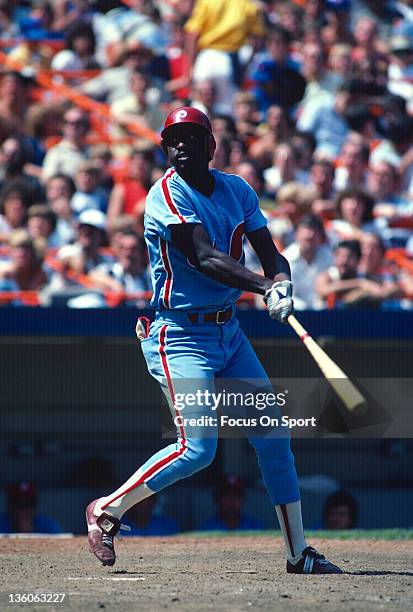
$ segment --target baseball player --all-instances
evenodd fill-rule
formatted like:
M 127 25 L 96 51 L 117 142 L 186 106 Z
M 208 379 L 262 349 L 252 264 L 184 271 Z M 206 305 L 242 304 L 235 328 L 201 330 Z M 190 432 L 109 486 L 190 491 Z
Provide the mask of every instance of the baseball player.
M 175 400 L 177 384 L 191 380 L 199 389 L 212 389 L 216 379 L 258 379 L 271 388 L 266 372 L 238 324 L 234 305 L 243 290 L 263 295 L 270 317 L 285 324 L 293 306 L 289 264 L 274 245 L 254 191 L 243 179 L 208 167 L 216 145 L 209 120 L 203 113 L 191 106 L 174 109 L 168 116 L 161 134 L 163 148 L 172 167 L 155 184 L 148 194 L 145 215 L 145 237 L 151 262 L 153 291 L 152 305 L 156 310 L 156 317 L 145 334 L 140 332 L 142 349 L 149 371 L 160 383 L 174 415 L 179 415 Z M 182 418 L 177 425 L 178 441 L 162 449 L 147 461 L 115 492 L 90 503 L 86 510 L 90 551 L 105 565 L 113 565 L 115 561 L 113 538 L 120 529 L 122 515 L 136 503 L 209 465 L 214 457 L 217 445 L 216 428 L 206 427 L 204 431 L 186 429 Z M 255 449 L 265 485 L 278 516 L 286 547 L 288 573 L 338 574 L 343 571 L 306 543 L 302 523 L 299 487 L 288 435 L 262 436 L 252 433 L 248 437 Z M 264 276 L 255 274 L 244 266 L 243 235 L 248 238 L 262 265 Z M 186 417 L 205 414 L 209 408 L 197 404 L 182 411 Z

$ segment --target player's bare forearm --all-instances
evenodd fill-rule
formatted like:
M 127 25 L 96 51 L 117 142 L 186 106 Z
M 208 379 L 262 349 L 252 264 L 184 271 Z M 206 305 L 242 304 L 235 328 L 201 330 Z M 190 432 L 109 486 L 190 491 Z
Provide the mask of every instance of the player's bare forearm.
M 276 281 L 291 280 L 291 273 L 289 264 L 286 258 L 279 252 L 274 243 L 267 227 L 263 227 L 252 232 L 248 232 L 246 235 L 258 257 L 262 266 L 265 276 Z
M 274 280 L 281 280 L 286 277 L 277 279 L 276 276 L 285 274 L 284 268 L 277 268 L 278 259 L 274 260 L 274 264 L 265 268 L 272 276 L 264 276 L 254 273 L 229 255 L 216 249 L 212 244 L 209 236 L 201 224 L 183 224 L 171 226 L 172 240 L 173 245 L 183 253 L 199 271 L 208 277 L 230 287 L 263 295 L 273 284 Z M 282 266 L 284 258 L 280 254 Z
M 215 249 L 206 257 L 199 261 L 197 266 L 198 270 L 210 278 L 230 287 L 263 295 L 273 285 L 273 280 L 260 275 L 253 272 L 228 255 Z

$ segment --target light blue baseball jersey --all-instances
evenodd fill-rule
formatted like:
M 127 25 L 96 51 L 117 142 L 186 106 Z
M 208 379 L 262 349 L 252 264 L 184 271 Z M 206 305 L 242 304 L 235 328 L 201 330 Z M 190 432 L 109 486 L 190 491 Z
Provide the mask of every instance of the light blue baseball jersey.
M 213 169 L 211 171 L 215 179 L 214 191 L 210 197 L 204 195 L 184 181 L 175 170 L 169 169 L 162 178 L 157 181 L 147 196 L 144 221 L 145 229 L 144 234 L 148 249 L 152 272 L 153 299 L 150 304 L 158 310 L 169 309 L 188 309 L 230 306 L 240 297 L 241 292 L 208 278 L 194 267 L 181 252 L 172 245 L 170 226 L 183 223 L 201 223 L 206 230 L 212 243 L 217 249 L 230 255 L 240 263 L 244 263 L 243 240 L 244 234 L 266 226 L 266 219 L 260 210 L 257 196 L 253 189 L 240 177 Z

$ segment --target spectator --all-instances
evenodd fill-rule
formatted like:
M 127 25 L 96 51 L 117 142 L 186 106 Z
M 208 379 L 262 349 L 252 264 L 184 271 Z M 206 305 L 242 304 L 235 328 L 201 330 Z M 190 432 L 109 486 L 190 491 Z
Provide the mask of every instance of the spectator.
M 403 112 L 399 112 L 395 117 L 389 117 L 388 124 L 386 130 L 387 134 L 387 138 L 380 143 L 372 152 L 370 158 L 370 163 L 374 164 L 379 161 L 387 161 L 397 167 L 400 173 L 401 181 L 401 190 L 406 191 L 413 195 L 413 118 Z
M 7 243 L 13 230 L 25 227 L 27 220 L 27 213 L 30 203 L 29 195 L 23 184 L 19 184 L 16 180 L 4 187 L 0 193 L 0 243 Z
M 369 193 L 375 198 L 374 214 L 379 217 L 394 218 L 401 214 L 402 215 L 410 212 L 411 208 L 406 197 L 402 197 L 399 190 L 400 178 L 397 168 L 392 164 L 383 160 L 370 165 L 368 175 L 367 183 Z
M 402 296 L 402 292 L 394 274 L 389 273 L 386 267 L 384 258 L 385 254 L 385 248 L 383 243 L 378 235 L 373 233 L 367 234 L 363 235 L 361 242 L 361 258 L 358 269 L 359 277 L 373 282 L 368 286 L 369 292 L 368 297 L 370 306 L 378 305 L 383 301 Z
M 393 37 L 390 42 L 391 60 L 388 70 L 388 89 L 392 94 L 401 96 L 408 102 L 411 110 L 413 110 L 413 85 L 412 81 L 413 75 L 413 44 L 408 37 L 398 35 Z
M 191 68 L 188 57 L 185 51 L 185 32 L 184 27 L 185 19 L 176 18 L 170 25 L 170 39 L 169 44 L 166 50 L 166 55 L 169 63 L 171 80 L 167 82 L 165 86 L 172 96 L 179 99 L 184 99 L 188 98 L 190 93 L 189 82 L 189 77 Z
M 104 263 L 100 264 L 89 273 L 89 277 L 94 281 L 95 286 L 103 290 L 108 290 L 117 293 L 125 292 L 130 294 L 149 290 L 148 279 L 145 272 L 144 246 L 141 238 L 132 231 L 122 233 L 117 241 L 117 260 L 111 263 Z M 133 304 L 133 300 L 129 302 Z
M 314 189 L 317 195 L 312 205 L 312 212 L 323 217 L 328 217 L 335 216 L 336 208 L 334 197 L 335 193 L 334 184 L 335 169 L 332 162 L 324 159 L 318 159 L 315 157 L 311 165 L 309 186 Z
M 153 70 L 153 66 L 154 56 L 151 50 L 141 44 L 135 43 L 123 43 L 114 67 L 106 69 L 98 76 L 79 86 L 79 91 L 95 99 L 113 104 L 116 100 L 121 100 L 130 95 L 130 77 L 132 72 L 137 70 L 151 75 L 152 82 L 153 86 L 160 90 L 163 90 L 163 82 Z
M 301 131 L 309 131 L 314 135 L 317 146 L 316 152 L 325 155 L 331 159 L 337 157 L 348 133 L 348 126 L 345 120 L 344 114 L 351 99 L 351 82 L 345 82 L 339 88 L 333 101 L 327 101 L 322 98 L 316 98 L 306 105 L 305 111 L 300 116 L 297 122 L 297 128 Z
M 279 24 L 287 30 L 291 38 L 292 45 L 299 43 L 302 37 L 303 13 L 303 8 L 287 0 L 282 2 L 277 10 Z
M 356 528 L 358 525 L 358 505 L 354 497 L 350 494 L 344 491 L 338 491 L 330 495 L 325 502 L 323 510 L 323 528 L 329 530 L 348 530 Z
M 43 200 L 44 192 L 42 187 L 39 181 L 36 177 L 29 175 L 26 171 L 27 164 L 30 160 L 30 150 L 26 143 L 20 137 L 10 137 L 1 144 L 0 151 L 0 183 L 2 188 L 15 184 L 24 189 L 27 193 L 29 204 L 34 202 Z
M 340 77 L 331 72 L 328 72 L 325 68 L 325 61 L 323 49 L 320 43 L 311 42 L 303 45 L 301 52 L 302 58 L 301 72 L 307 83 L 304 96 L 299 105 L 299 113 L 303 111 L 307 103 L 317 97 L 323 96 L 327 99 L 331 99 L 331 95 L 335 93 L 340 84 Z
M 49 178 L 46 183 L 46 201 L 57 217 L 56 234 L 58 245 L 59 247 L 74 241 L 76 232 L 75 231 L 76 220 L 70 205 L 72 197 L 76 190 L 74 182 L 69 176 L 62 174 L 57 174 Z
M 14 22 L 13 17 L 13 7 L 9 1 L 10 0 L 0 0 L 0 39 L 6 40 L 16 38 L 20 33 L 20 29 L 18 24 Z
M 359 289 L 361 285 L 361 281 L 357 276 L 357 271 L 361 256 L 360 243 L 356 240 L 346 240 L 338 243 L 334 253 L 334 265 L 319 274 L 316 280 L 315 288 L 319 298 L 325 306 L 334 307 L 338 305 L 346 305 L 351 304 L 353 291 Z
M 45 184 L 46 192 L 46 198 L 49 205 L 52 206 L 58 200 L 64 198 L 70 201 L 76 190 L 75 184 L 73 180 L 70 176 L 63 174 L 57 174 L 49 177 Z
M 169 80 L 169 67 L 166 58 L 164 54 L 167 43 L 167 38 L 165 30 L 159 22 L 157 8 L 152 0 L 133 0 L 126 4 L 122 2 L 114 11 L 107 13 L 107 29 L 106 34 L 107 52 L 108 59 L 115 52 L 119 45 L 122 46 L 123 42 L 130 43 L 137 43 L 144 46 L 152 51 L 156 57 L 157 68 L 164 71 L 164 80 Z
M 262 177 L 257 167 L 253 162 L 246 160 L 238 165 L 237 170 L 237 174 L 247 182 L 254 190 L 258 195 L 262 194 L 263 188 L 263 182 Z
M 4 73 L 1 79 L 0 90 L 0 118 L 5 119 L 12 129 L 15 136 L 23 134 L 24 126 L 24 119 L 28 104 L 27 95 L 27 91 L 28 79 L 26 79 L 18 72 L 11 71 Z
M 129 510 L 124 523 L 130 527 L 130 531 L 125 531 L 125 535 L 136 536 L 167 536 L 177 534 L 180 530 L 176 521 L 170 517 L 159 515 L 155 510 L 155 506 L 157 499 L 154 494 L 144 499 Z
M 268 224 L 269 229 L 274 239 L 282 249 L 286 247 L 294 240 L 295 226 L 301 218 L 310 213 L 311 206 L 315 196 L 314 191 L 296 182 L 290 182 L 285 184 L 278 190 L 275 204 L 277 205 L 273 211 L 268 211 L 270 218 Z
M 301 219 L 297 224 L 295 236 L 295 241 L 284 250 L 283 254 L 290 263 L 292 278 L 294 285 L 294 306 L 296 310 L 317 309 L 321 307 L 315 288 L 315 281 L 318 275 L 334 264 L 331 249 L 327 243 L 323 226 L 318 217 L 308 215 Z
M 63 39 L 63 33 L 57 31 L 52 28 L 54 17 L 54 11 L 51 3 L 47 0 L 36 0 L 36 3 L 32 3 L 33 7 L 31 11 L 24 11 L 20 17 L 16 10 L 15 15 L 23 37 L 30 40 L 59 40 Z
M 352 70 L 352 47 L 347 44 L 335 44 L 330 49 L 328 57 L 328 65 L 330 70 L 336 77 L 338 81 L 338 88 L 347 79 Z
M 56 215 L 49 206 L 42 204 L 37 204 L 30 207 L 28 213 L 28 217 L 27 228 L 29 233 L 33 240 L 39 244 L 44 244 L 45 249 L 60 246 L 60 242 L 57 235 L 55 233 L 57 221 Z
M 262 168 L 267 168 L 273 163 L 274 148 L 282 142 L 287 140 L 289 133 L 287 116 L 285 111 L 279 105 L 273 105 L 268 108 L 266 116 L 266 125 L 260 126 L 256 133 L 258 137 L 249 148 L 249 155 L 260 164 Z
M 87 23 L 79 21 L 72 24 L 66 31 L 66 48 L 55 55 L 52 60 L 51 67 L 54 70 L 67 71 L 77 71 L 98 69 L 99 65 L 95 57 L 95 53 L 96 43 L 94 31 L 91 25 Z
M 315 140 L 311 133 L 294 131 L 289 139 L 294 149 L 298 171 L 301 171 L 301 180 L 306 184 L 308 184 L 310 180 L 310 175 L 311 163 L 315 147 Z
M 344 116 L 350 130 L 357 133 L 367 141 L 372 141 L 376 135 L 375 126 L 375 120 L 367 104 L 361 102 L 351 104 L 346 110 Z
M 356 241 L 343 241 L 339 243 L 335 251 L 335 265 L 319 275 L 316 281 L 316 289 L 320 298 L 332 307 L 348 307 L 363 306 L 371 308 L 378 307 L 383 301 L 401 293 L 395 282 L 377 276 L 378 251 L 377 246 L 373 246 L 370 238 L 365 244 L 364 269 L 376 270 L 374 280 L 366 275 L 362 277 L 358 273 L 361 257 L 360 243 Z
M 78 274 L 86 274 L 101 263 L 106 263 L 109 259 L 98 251 L 103 245 L 106 238 L 106 221 L 105 216 L 101 211 L 92 209 L 86 209 L 80 215 L 78 221 L 78 236 L 75 243 L 63 246 L 57 253 L 57 258 L 62 264 L 64 269 L 72 270 Z
M 109 199 L 112 190 L 114 186 L 113 171 L 113 157 L 111 149 L 107 144 L 98 144 L 91 147 L 90 152 L 90 158 L 100 170 L 100 179 L 99 186 L 105 193 L 107 198 Z
M 336 190 L 341 190 L 349 188 L 355 188 L 364 189 L 366 186 L 366 177 L 370 153 L 368 144 L 363 137 L 355 133 L 350 133 L 347 137 L 342 146 L 339 157 L 337 161 L 337 167 L 335 175 L 335 186 Z
M 321 31 L 321 41 L 327 46 L 331 46 L 338 43 L 351 42 L 350 21 L 349 21 L 351 5 L 351 0 L 325 0 L 325 16 L 326 22 Z
M 370 81 L 374 80 L 378 83 L 385 84 L 388 64 L 388 60 L 385 54 L 381 52 L 379 46 L 377 21 L 373 18 L 368 16 L 364 16 L 355 23 L 354 32 L 355 47 L 353 49 L 352 55 L 354 70 L 359 74 L 365 75 Z
M 163 124 L 164 118 L 164 113 L 161 108 L 160 103 L 160 93 L 159 89 L 152 87 L 150 75 L 140 70 L 135 70 L 130 72 L 130 78 L 129 83 L 130 91 L 129 95 L 112 103 L 111 108 L 111 114 L 116 121 L 123 129 L 117 128 L 113 130 L 113 137 L 120 138 L 127 136 L 127 126 L 135 123 L 159 132 Z M 119 145 L 114 148 L 114 154 L 118 157 L 126 157 L 130 154 L 131 146 Z
M 71 26 L 74 22 L 78 21 L 80 22 L 85 21 L 87 22 L 91 20 L 93 16 L 93 12 L 91 9 L 89 0 L 70 0 L 70 2 L 66 0 L 61 0 L 57 2 L 54 11 L 53 29 L 58 30 L 65 30 Z
M 9 484 L 6 489 L 7 501 L 7 512 L 0 516 L 0 533 L 53 534 L 61 533 L 62 530 L 58 522 L 53 518 L 42 516 L 37 513 L 38 495 L 37 490 L 34 484 L 26 481 L 22 481 Z
M 0 287 L 4 290 L 28 290 L 37 291 L 43 288 L 46 284 L 48 280 L 46 273 L 43 267 L 43 256 L 37 247 L 33 238 L 25 230 L 17 229 L 12 232 L 9 239 L 10 251 L 10 260 L 1 262 L 0 273 Z
M 195 83 L 192 89 L 192 106 L 200 110 L 210 118 L 217 112 L 216 98 L 217 90 L 213 80 L 205 80 L 203 81 L 199 81 Z
M 215 498 L 217 509 L 216 515 L 208 520 L 199 527 L 200 531 L 213 531 L 217 530 L 224 531 L 247 530 L 258 530 L 263 529 L 263 525 L 256 519 L 242 512 L 242 507 L 245 500 L 246 485 L 243 479 L 235 475 L 229 475 L 224 477 L 222 482 L 217 488 L 215 494 Z
M 330 239 L 334 245 L 340 240 L 360 240 L 363 233 L 374 231 L 375 227 L 372 214 L 374 201 L 368 193 L 356 188 L 350 188 L 337 193 L 336 200 L 336 209 L 338 217 L 328 224 Z
M 131 215 L 135 220 L 138 231 L 142 234 L 143 226 L 143 217 L 145 202 L 145 198 L 149 190 L 150 174 L 151 165 L 153 162 L 153 149 L 143 150 L 134 149 L 130 159 L 128 178 L 122 182 L 116 184 L 111 195 L 108 207 L 108 226 L 110 231 L 112 229 L 115 219 L 120 215 L 124 214 Z
M 216 102 L 218 113 L 231 114 L 233 96 L 240 86 L 242 78 L 238 52 L 250 35 L 261 36 L 265 33 L 258 7 L 250 0 L 216 0 L 212 3 L 208 0 L 196 0 L 193 11 L 185 26 L 187 37 L 186 49 L 189 65 L 193 67 L 192 77 L 195 83 L 199 81 L 212 80 L 217 88 Z
M 306 86 L 306 81 L 300 73 L 298 64 L 292 60 L 289 54 L 289 47 L 291 39 L 289 32 L 279 25 L 275 24 L 269 26 L 267 30 L 267 48 L 269 57 L 261 62 L 251 76 L 255 84 L 254 90 L 259 108 L 262 113 L 266 113 L 270 105 L 280 105 L 286 112 L 290 110 L 303 98 Z
M 57 104 L 40 103 L 38 104 L 33 104 L 29 107 L 25 116 L 25 132 L 33 149 L 33 164 L 30 165 L 30 174 L 40 179 L 42 172 L 42 166 L 46 152 L 50 142 L 60 138 L 63 112 L 63 109 Z M 28 164 L 26 164 L 26 169 L 28 168 Z
M 246 141 L 255 136 L 259 120 L 259 114 L 255 97 L 252 92 L 242 91 L 235 94 L 233 101 L 233 113 L 236 124 L 236 132 L 240 138 Z
M 64 113 L 63 122 L 63 139 L 57 144 L 49 149 L 45 157 L 43 165 L 43 178 L 45 181 L 52 176 L 59 173 L 65 174 L 73 178 L 76 174 L 80 165 L 89 158 L 89 150 L 85 140 L 90 126 L 88 118 L 84 111 L 78 108 L 73 107 Z
M 247 147 L 243 140 L 232 139 L 229 144 L 229 164 L 225 171 L 231 173 L 237 173 L 239 165 L 246 162 L 250 161 L 248 154 Z
M 292 145 L 287 142 L 278 145 L 275 149 L 273 159 L 273 163 L 271 167 L 264 170 L 263 174 L 265 182 L 265 189 L 270 194 L 276 194 L 279 188 L 289 182 L 294 181 L 305 183 L 307 182 L 307 173 L 297 168 L 297 160 L 295 151 Z
M 71 208 L 75 215 L 80 216 L 81 212 L 87 209 L 95 209 L 100 210 L 105 213 L 108 205 L 106 193 L 99 185 L 101 176 L 101 172 L 98 166 L 93 161 L 85 161 L 80 164 L 75 176 L 75 180 L 76 190 L 71 199 Z

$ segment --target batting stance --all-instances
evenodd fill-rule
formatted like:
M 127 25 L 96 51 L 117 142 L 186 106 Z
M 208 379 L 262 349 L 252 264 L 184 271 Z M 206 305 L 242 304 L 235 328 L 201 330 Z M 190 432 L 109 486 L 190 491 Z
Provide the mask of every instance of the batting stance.
M 243 290 L 264 295 L 270 317 L 285 323 L 293 308 L 289 263 L 275 247 L 253 190 L 243 179 L 208 167 L 216 145 L 209 120 L 202 112 L 190 107 L 182 107 L 170 112 L 162 132 L 162 146 L 172 166 L 148 193 L 145 214 L 145 236 L 151 262 L 153 291 L 152 305 L 156 308 L 156 318 L 140 344 L 150 372 L 162 385 L 174 414 L 175 383 L 187 379 L 196 380 L 203 388 L 212 388 L 215 379 L 257 379 L 269 381 L 264 369 L 239 326 L 234 305 Z M 216 452 L 217 436 L 210 433 L 194 436 L 180 424 L 177 442 L 162 449 L 137 470 L 116 492 L 90 503 L 86 510 L 89 548 L 104 565 L 113 565 L 115 561 L 113 538 L 121 527 L 120 517 L 132 506 L 149 496 L 209 465 Z M 287 573 L 342 574 L 340 569 L 306 543 L 302 523 L 299 489 L 289 437 L 283 436 L 254 436 L 249 438 L 255 449 L 265 485 L 276 510 L 284 538 L 287 557 Z M 248 238 L 262 265 L 264 276 L 255 274 L 244 266 L 243 235 Z

